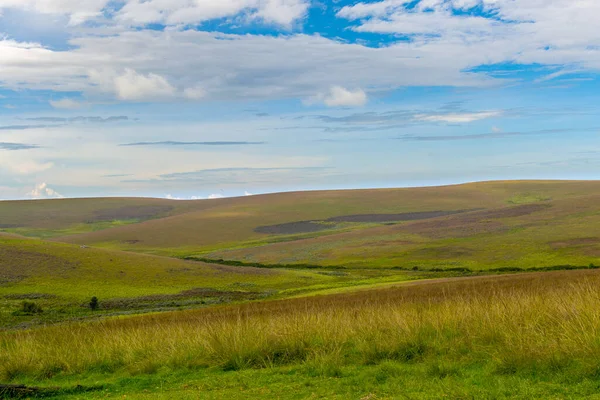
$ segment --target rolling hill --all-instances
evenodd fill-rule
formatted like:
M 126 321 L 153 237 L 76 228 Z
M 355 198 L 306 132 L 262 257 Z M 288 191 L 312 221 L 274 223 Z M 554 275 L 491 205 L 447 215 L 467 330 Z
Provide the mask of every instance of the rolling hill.
M 600 182 L 588 181 L 511 181 L 507 182 L 485 182 L 441 187 L 286 193 L 209 201 L 185 202 L 166 202 L 158 199 L 156 204 L 173 204 L 174 210 L 167 216 L 110 228 L 63 236 L 54 231 L 53 240 L 169 256 L 196 256 L 210 260 L 235 260 L 247 263 L 280 264 L 310 264 L 353 267 L 378 267 L 469 268 L 473 269 L 546 267 L 565 264 L 586 265 L 596 262 L 600 253 L 600 230 L 596 228 L 599 214 Z M 73 200 L 73 208 L 78 209 L 77 200 Z M 89 207 L 86 212 L 98 212 Z
M 111 250 L 18 237 L 13 235 L 0 234 L 0 328 L 19 323 L 59 321 L 75 317 L 89 316 L 88 302 L 93 295 L 100 299 L 102 311 L 98 315 L 114 313 L 132 313 L 194 307 L 275 296 L 280 291 L 332 284 L 348 278 L 320 274 L 313 272 L 234 267 L 179 260 L 170 258 Z M 23 301 L 35 301 L 45 309 L 43 314 L 28 316 L 13 316 Z

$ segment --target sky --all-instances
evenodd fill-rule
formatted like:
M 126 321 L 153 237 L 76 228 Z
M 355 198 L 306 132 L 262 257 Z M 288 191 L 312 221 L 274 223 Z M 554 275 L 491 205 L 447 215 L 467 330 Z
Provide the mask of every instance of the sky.
M 422 186 L 505 179 L 600 179 L 600 0 L 0 0 L 0 199 L 21 199 L 110 196 L 147 196 L 177 199 L 200 199 L 297 190 Z

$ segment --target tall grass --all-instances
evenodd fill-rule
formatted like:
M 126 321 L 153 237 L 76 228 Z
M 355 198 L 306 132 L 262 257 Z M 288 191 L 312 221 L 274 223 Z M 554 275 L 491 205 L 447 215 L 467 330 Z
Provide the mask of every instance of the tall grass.
M 12 382 L 24 377 L 42 379 L 61 374 L 84 374 L 92 371 L 109 373 L 124 370 L 133 374 L 152 373 L 162 368 L 192 368 L 215 367 L 230 370 L 267 367 L 293 363 L 304 363 L 308 368 L 325 369 L 328 374 L 335 373 L 335 367 L 347 364 L 372 364 L 387 360 L 395 360 L 408 363 L 429 362 L 433 374 L 449 373 L 444 363 L 477 364 L 490 367 L 497 373 L 516 373 L 527 370 L 561 371 L 567 368 L 585 375 L 595 375 L 600 370 L 600 275 L 597 271 L 556 272 L 487 278 L 473 278 L 434 284 L 418 283 L 411 286 L 328 296 L 230 306 L 198 311 L 182 312 L 57 326 L 28 331 L 6 332 L 0 335 L 0 379 Z

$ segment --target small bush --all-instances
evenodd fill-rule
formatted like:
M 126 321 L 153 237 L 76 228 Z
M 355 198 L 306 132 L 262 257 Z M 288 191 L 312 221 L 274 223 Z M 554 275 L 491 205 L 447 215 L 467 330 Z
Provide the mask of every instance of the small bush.
M 92 311 L 96 311 L 99 307 L 99 302 L 97 298 L 98 297 L 94 297 L 96 296 L 92 297 L 89 304 L 90 308 Z
M 23 301 L 21 305 L 21 308 L 14 313 L 12 314 L 17 315 L 32 315 L 39 314 L 43 312 L 43 310 L 41 306 L 34 302 L 27 301 Z

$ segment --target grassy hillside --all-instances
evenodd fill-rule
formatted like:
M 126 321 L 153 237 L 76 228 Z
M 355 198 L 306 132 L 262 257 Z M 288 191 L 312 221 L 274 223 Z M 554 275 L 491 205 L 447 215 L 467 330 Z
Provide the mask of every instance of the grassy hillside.
M 520 182 L 491 182 L 439 187 L 396 189 L 286 193 L 215 201 L 211 206 L 201 210 L 95 232 L 61 237 L 56 240 L 97 245 L 128 250 L 175 255 L 186 255 L 228 249 L 242 248 L 349 232 L 348 235 L 368 238 L 372 231 L 359 231 L 368 228 L 385 227 L 385 223 L 405 224 L 417 218 L 423 221 L 429 221 L 441 212 L 452 213 L 483 209 L 490 210 L 505 207 L 574 199 L 600 193 L 600 182 L 558 182 L 524 181 Z M 421 233 L 390 231 L 390 235 L 401 241 L 416 241 Z M 301 242 L 297 241 L 289 245 L 292 249 Z M 261 259 L 250 254 L 247 259 Z M 278 261 L 283 258 L 272 257 L 268 259 Z M 308 259 L 303 254 L 296 259 Z M 243 259 L 247 254 L 239 254 Z M 462 214 L 455 214 L 456 219 Z M 331 258 L 331 263 L 338 262 Z
M 227 302 L 269 297 L 286 290 L 334 285 L 350 278 L 311 272 L 241 268 L 192 262 L 155 256 L 83 247 L 76 245 L 55 243 L 0 234 L 0 327 L 19 324 L 67 319 L 91 314 L 87 304 L 93 295 L 101 300 L 101 311 L 93 315 L 138 312 L 202 306 Z M 32 315 L 13 315 L 23 301 L 34 301 L 44 309 L 44 313 Z
M 136 198 L 91 198 L 87 199 L 65 199 L 25 201 L 0 201 L 0 231 L 42 238 L 89 232 L 116 227 L 183 213 L 195 210 L 203 210 L 215 206 L 217 202 L 211 200 L 201 201 L 175 201 L 164 199 Z
M 571 271 L 418 283 L 410 286 L 217 308 L 58 326 L 21 332 L 0 332 L 0 380 L 63 388 L 55 393 L 65 398 L 197 398 L 278 398 L 282 399 L 323 398 L 389 399 L 396 398 L 436 399 L 441 398 L 593 398 L 599 385 L 600 275 L 599 271 Z
M 546 267 L 561 265 L 586 265 L 600 262 L 600 195 L 593 194 L 569 199 L 549 200 L 532 204 L 514 205 L 435 218 L 424 221 L 411 221 L 334 234 L 319 238 L 292 241 L 209 252 L 202 256 L 208 258 L 234 260 L 272 264 L 314 263 L 324 265 L 341 265 L 349 267 L 364 267 L 368 266 L 418 268 L 464 268 L 477 269 Z

